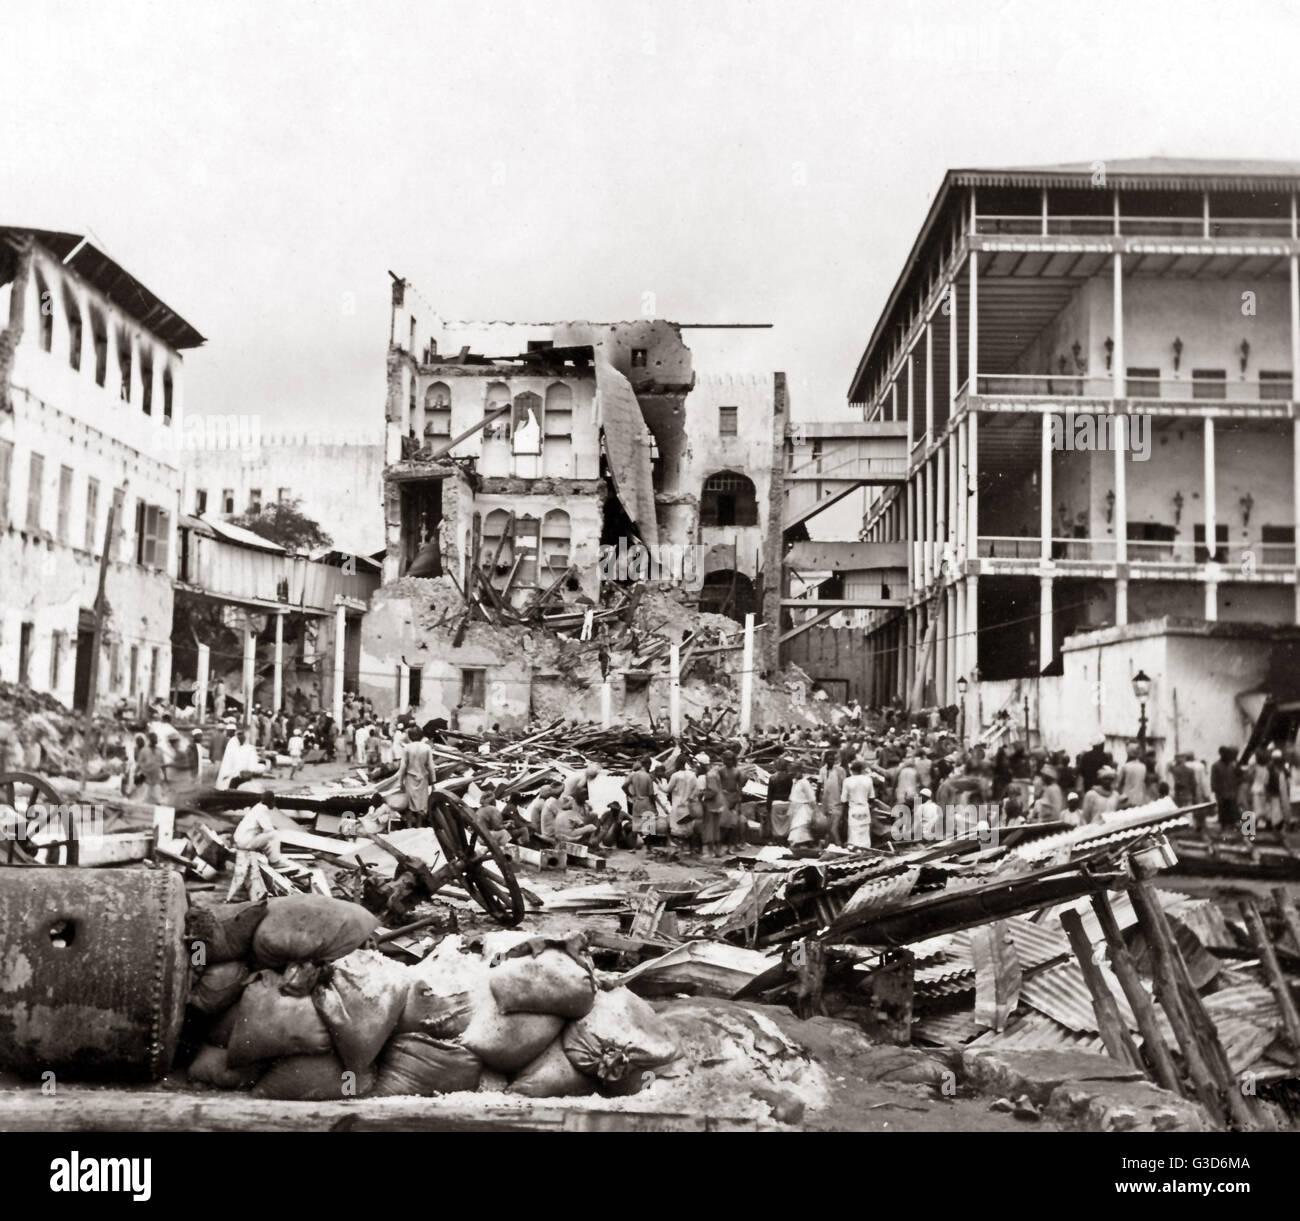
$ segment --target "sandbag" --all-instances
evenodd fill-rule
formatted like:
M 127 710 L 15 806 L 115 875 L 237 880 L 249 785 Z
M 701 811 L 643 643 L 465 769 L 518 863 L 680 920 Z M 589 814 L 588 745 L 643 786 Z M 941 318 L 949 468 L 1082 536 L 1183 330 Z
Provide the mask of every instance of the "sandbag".
M 194 965 L 211 965 L 245 958 L 250 951 L 254 936 L 268 910 L 267 900 L 257 902 L 215 905 L 210 907 L 189 907 L 185 917 L 186 950 L 193 956 L 200 951 L 195 942 L 201 943 L 202 958 Z
M 556 1039 L 534 1060 L 523 1068 L 509 1085 L 507 1092 L 535 1098 L 576 1096 L 595 1093 L 597 1081 L 586 1076 L 575 1067 L 564 1051 L 561 1039 Z
M 461 952 L 462 940 L 457 934 L 444 939 L 430 956 L 407 970 L 410 979 L 404 1011 L 396 1027 L 399 1033 L 423 1032 L 438 1038 L 452 1038 L 461 1035 L 469 1025 L 473 1012 L 473 997 L 487 989 L 487 967 L 478 954 Z
M 596 984 L 590 960 L 583 962 L 560 948 L 546 948 L 535 956 L 507 957 L 489 969 L 489 980 L 492 993 L 502 1014 L 530 1013 L 535 1014 L 552 1014 L 568 1019 L 580 1019 L 590 1012 L 595 1000 Z
M 238 1004 L 229 1007 L 214 1019 L 208 1027 L 204 1037 L 204 1042 L 209 1045 L 226 1048 L 238 1014 Z
M 502 1014 L 491 991 L 489 970 L 480 954 L 464 952 L 465 941 L 458 935 L 447 937 L 427 959 L 410 969 L 416 980 L 410 988 L 399 1031 L 405 1033 L 415 1030 L 440 1038 L 455 1037 L 489 1067 L 506 1073 L 518 1071 L 542 1052 L 563 1026 L 563 1018 L 547 1014 Z
M 489 988 L 484 988 L 482 992 L 473 998 L 473 1016 L 459 1041 L 491 1068 L 508 1073 L 516 1072 L 532 1061 L 557 1037 L 564 1025 L 564 1019 L 551 1014 L 501 1014 Z
M 592 1011 L 585 1017 L 570 1024 L 563 1037 L 564 1050 L 577 1069 L 604 1082 L 619 1082 L 632 1070 L 651 1069 L 675 1059 L 679 1050 L 675 1034 L 647 1003 L 624 986 L 598 993 Z
M 198 1053 L 187 1071 L 187 1080 L 192 1083 L 204 1084 L 227 1090 L 249 1089 L 259 1081 L 264 1066 L 260 1064 L 251 1064 L 234 1067 L 228 1065 L 226 1048 L 206 1044 Z
M 253 1091 L 254 1097 L 293 1101 L 324 1101 L 363 1096 L 369 1092 L 374 1082 L 373 1073 L 368 1069 L 358 1074 L 347 1069 L 339 1058 L 331 1052 L 326 1054 L 289 1056 L 277 1060 L 260 1079 Z
M 329 962 L 345 956 L 361 946 L 373 933 L 378 924 L 378 918 L 358 904 L 325 896 L 304 894 L 268 900 L 265 916 L 258 926 L 253 939 L 253 949 L 258 966 L 280 966 L 295 962 Z
M 249 981 L 236 1008 L 236 1017 L 228 1042 L 228 1063 L 231 1067 L 284 1056 L 321 1054 L 332 1050 L 329 1032 L 319 1016 L 311 998 L 284 995 L 280 990 L 282 978 L 276 971 L 257 972 Z
M 188 1001 L 191 1007 L 204 1014 L 216 1015 L 225 1012 L 238 1000 L 250 975 L 249 968 L 241 961 L 231 961 L 214 964 L 205 969 L 190 990 Z
M 386 1046 L 377 1065 L 377 1078 L 370 1096 L 414 1095 L 426 1097 L 459 1091 L 475 1091 L 479 1084 L 482 1066 L 478 1058 L 458 1042 L 437 1039 L 422 1033 L 396 1034 Z
M 326 975 L 312 992 L 312 1000 L 329 1033 L 334 1049 L 348 1068 L 357 1072 L 372 1065 L 397 1024 L 404 1010 L 410 979 L 405 969 L 375 950 L 357 950 L 325 969 Z

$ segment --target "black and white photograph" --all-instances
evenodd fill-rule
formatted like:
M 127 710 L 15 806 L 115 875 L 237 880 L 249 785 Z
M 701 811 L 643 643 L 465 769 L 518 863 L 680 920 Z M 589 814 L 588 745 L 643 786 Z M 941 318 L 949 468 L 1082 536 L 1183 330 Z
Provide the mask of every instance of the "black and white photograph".
M 1300 8 L 1291 3 L 779 0 L 49 1 L 0 6 L 0 1134 L 23 1203 L 198 1205 L 218 1164 L 234 1169 L 260 1207 L 443 1202 L 448 1175 L 549 1211 L 595 1191 L 677 1210 L 698 1187 L 735 1206 L 776 1186 L 848 1188 L 860 1159 L 843 1138 L 876 1135 L 864 1170 L 901 1192 L 945 1179 L 1027 1203 L 1036 1179 L 1092 1208 L 1126 1195 L 1249 1196 L 1287 1173 L 1280 1137 L 1300 1130 L 1300 148 L 1295 119 Z M 563 1163 L 479 1137 L 541 1133 L 838 1135 L 822 1173 L 661 1144 Z M 373 1134 L 341 1157 L 324 1133 Z

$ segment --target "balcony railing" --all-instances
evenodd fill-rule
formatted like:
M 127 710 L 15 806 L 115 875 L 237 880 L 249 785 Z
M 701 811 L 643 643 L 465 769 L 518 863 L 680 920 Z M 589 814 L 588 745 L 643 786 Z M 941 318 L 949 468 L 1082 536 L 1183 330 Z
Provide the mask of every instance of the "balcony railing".
M 1053 560 L 1101 563 L 1113 562 L 1115 558 L 1115 544 L 1113 539 L 1054 538 L 1050 541 Z M 1042 555 L 1042 542 L 1039 536 L 981 536 L 978 541 L 979 557 L 984 558 L 1028 560 L 1039 560 Z
M 1124 383 L 1124 398 L 1141 401 L 1194 401 L 1244 403 L 1285 402 L 1293 397 L 1293 379 L 1288 373 L 1274 377 L 1256 379 L 1183 377 L 1179 378 L 1140 377 L 1128 376 Z M 1114 381 L 1110 375 L 1065 374 L 982 374 L 977 377 L 978 394 L 989 397 L 1064 398 L 1109 398 L 1113 397 Z
M 1245 544 L 1220 542 L 1213 558 L 1222 566 L 1248 575 L 1252 568 L 1270 570 L 1290 570 L 1296 565 L 1297 549 L 1294 544 Z M 1126 547 L 1126 562 L 1141 564 L 1201 565 L 1211 558 L 1202 541 L 1191 539 L 1167 540 L 1148 540 L 1128 539 Z M 1116 543 L 1115 539 L 1052 538 L 1051 543 L 1052 560 L 1066 562 L 1113 563 L 1116 559 Z M 1036 561 L 1042 557 L 1041 537 L 1031 536 L 979 536 L 978 553 L 979 558 Z
M 1246 237 L 1290 238 L 1291 233 L 1290 219 L 1266 218 L 1209 217 L 1208 226 L 1205 217 L 1138 217 L 1121 215 L 1118 219 L 1118 234 L 1125 236 L 1161 236 L 1232 239 Z M 1043 215 L 985 215 L 976 217 L 976 233 L 987 235 L 1109 236 L 1116 234 L 1116 219 L 1112 214 L 1079 216 L 1048 215 L 1045 227 Z

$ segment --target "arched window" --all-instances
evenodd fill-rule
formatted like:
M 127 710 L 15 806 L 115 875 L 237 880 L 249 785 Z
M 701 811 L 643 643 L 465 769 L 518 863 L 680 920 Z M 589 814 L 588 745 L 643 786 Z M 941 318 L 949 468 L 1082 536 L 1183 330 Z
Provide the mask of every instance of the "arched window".
M 52 351 L 54 300 L 45 279 L 39 270 L 36 270 L 37 301 L 40 345 L 45 352 Z
M 117 330 L 117 348 L 120 377 L 120 399 L 129 403 L 131 396 L 132 366 L 132 347 L 131 336 L 125 327 L 119 326 Z
M 95 351 L 95 382 L 101 387 L 106 385 L 108 341 L 106 320 L 102 310 L 91 304 L 90 311 L 92 338 Z
M 541 580 L 552 582 L 568 569 L 570 562 L 571 538 L 571 526 L 569 514 L 562 509 L 554 509 L 546 513 L 542 525 L 541 562 Z
M 700 612 L 722 614 L 743 623 L 746 613 L 758 614 L 760 609 L 758 596 L 753 582 L 747 576 L 732 569 L 718 569 L 706 574 L 700 594 L 699 607 Z
M 74 293 L 65 282 L 63 289 L 64 305 L 69 334 L 69 364 L 75 370 L 79 370 L 81 366 L 83 331 L 82 314 Z
M 534 517 L 526 516 L 517 519 L 515 532 L 516 550 L 520 560 L 516 584 L 522 586 L 534 586 L 538 585 L 540 534 L 540 522 Z
M 480 565 L 490 580 L 498 584 L 503 583 L 513 563 L 514 549 L 509 540 L 502 542 L 509 528 L 510 514 L 506 509 L 494 509 L 485 516 L 482 529 L 482 543 L 480 553 Z
M 484 413 L 487 417 L 502 408 L 511 404 L 511 393 L 508 385 L 502 382 L 493 382 L 488 385 L 486 393 Z M 510 425 L 510 416 L 506 415 L 484 427 L 484 440 L 509 439 L 511 434 Z
M 449 387 L 441 381 L 432 383 L 427 389 L 424 397 L 425 414 L 424 437 L 451 437 L 451 397 Z
M 700 527 L 752 526 L 758 524 L 758 507 L 754 485 L 748 477 L 736 472 L 724 471 L 709 476 L 703 484 L 700 508 Z
M 147 345 L 142 344 L 140 351 L 140 371 L 142 386 L 141 408 L 144 414 L 152 416 L 153 408 L 153 360 L 152 353 Z

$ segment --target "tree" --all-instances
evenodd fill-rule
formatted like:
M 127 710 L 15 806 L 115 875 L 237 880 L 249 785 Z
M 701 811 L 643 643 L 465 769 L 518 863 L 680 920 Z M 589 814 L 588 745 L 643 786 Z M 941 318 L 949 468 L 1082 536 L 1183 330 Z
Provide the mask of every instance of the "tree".
M 259 510 L 231 518 L 231 524 L 244 528 L 291 551 L 306 551 L 331 545 L 332 539 L 319 524 L 301 511 L 301 500 L 297 497 L 291 497 L 262 505 Z

